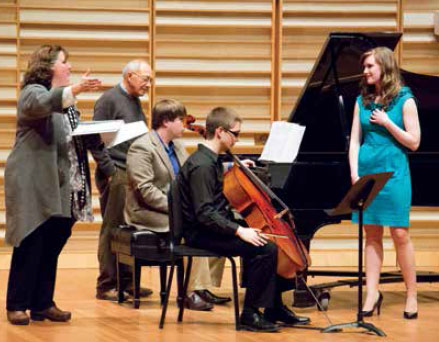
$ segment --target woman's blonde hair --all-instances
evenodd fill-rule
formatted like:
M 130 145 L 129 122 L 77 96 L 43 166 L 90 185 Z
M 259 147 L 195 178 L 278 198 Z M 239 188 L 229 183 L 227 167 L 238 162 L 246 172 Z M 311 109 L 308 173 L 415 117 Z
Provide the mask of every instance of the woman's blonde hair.
M 366 79 L 362 79 L 360 84 L 362 100 L 364 106 L 368 106 L 373 102 L 376 95 L 380 95 L 382 99 L 382 103 L 385 109 L 398 94 L 403 85 L 401 75 L 392 50 L 386 47 L 376 47 L 365 52 L 361 58 L 361 66 L 369 56 L 374 56 L 376 63 L 381 67 L 381 77 L 380 81 L 381 89 L 381 94 L 376 94 L 375 85 L 371 85 L 367 84 Z

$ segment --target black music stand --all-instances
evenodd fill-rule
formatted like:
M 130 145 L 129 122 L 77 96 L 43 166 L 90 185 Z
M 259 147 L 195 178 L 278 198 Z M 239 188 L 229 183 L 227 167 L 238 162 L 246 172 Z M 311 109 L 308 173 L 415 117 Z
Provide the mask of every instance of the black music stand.
M 330 325 L 321 332 L 335 332 L 340 331 L 344 328 L 348 327 L 363 328 L 380 336 L 387 336 L 382 330 L 369 323 L 363 321 L 362 306 L 363 266 L 363 212 L 383 187 L 394 172 L 383 173 L 367 175 L 360 178 L 349 190 L 343 199 L 335 209 L 326 210 L 326 213 L 331 216 L 335 216 L 348 214 L 358 210 L 359 214 L 358 229 L 359 229 L 358 248 L 358 297 L 357 320 L 353 322 Z

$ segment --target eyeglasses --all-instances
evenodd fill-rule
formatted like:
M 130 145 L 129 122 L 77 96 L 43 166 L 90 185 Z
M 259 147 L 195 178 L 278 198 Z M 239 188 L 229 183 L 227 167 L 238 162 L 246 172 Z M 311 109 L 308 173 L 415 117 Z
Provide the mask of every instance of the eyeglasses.
M 233 131 L 229 129 L 224 128 L 224 130 L 232 134 L 235 138 L 239 138 L 240 132 L 241 131 Z
M 152 79 L 152 77 L 147 75 L 143 76 L 135 72 L 130 72 L 140 78 L 142 82 L 147 83 L 151 83 Z

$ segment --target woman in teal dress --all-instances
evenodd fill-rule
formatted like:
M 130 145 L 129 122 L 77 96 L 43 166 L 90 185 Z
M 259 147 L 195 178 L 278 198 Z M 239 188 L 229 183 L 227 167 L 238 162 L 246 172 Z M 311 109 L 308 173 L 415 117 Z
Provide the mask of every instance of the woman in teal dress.
M 390 171 L 394 174 L 365 211 L 363 219 L 366 236 L 365 256 L 366 264 L 367 295 L 363 307 L 363 316 L 372 316 L 376 308 L 378 315 L 383 298 L 378 289 L 380 272 L 383 260 L 383 226 L 389 226 L 397 257 L 407 290 L 407 296 L 403 317 L 409 319 L 417 318 L 417 298 L 414 250 L 409 234 L 409 213 L 411 202 L 411 184 L 407 150 L 415 151 L 420 145 L 420 129 L 416 103 L 410 89 L 404 86 L 392 51 L 384 47 L 379 47 L 368 51 L 362 56 L 363 74 L 361 85 L 361 93 L 356 102 L 352 127 L 349 155 L 352 184 L 364 175 Z M 358 223 L 358 214 L 353 214 L 353 221 Z

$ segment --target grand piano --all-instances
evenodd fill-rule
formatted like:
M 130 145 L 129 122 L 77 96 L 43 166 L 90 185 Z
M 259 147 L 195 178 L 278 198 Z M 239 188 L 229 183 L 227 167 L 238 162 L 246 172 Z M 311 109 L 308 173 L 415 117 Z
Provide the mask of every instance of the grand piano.
M 286 203 L 293 213 L 298 235 L 308 248 L 315 233 L 323 226 L 340 222 L 351 217 L 330 217 L 325 213 L 325 209 L 334 208 L 343 197 L 351 185 L 348 158 L 348 153 L 353 110 L 356 97 L 359 93 L 359 83 L 362 76 L 362 69 L 360 65 L 360 56 L 366 51 L 377 46 L 385 46 L 394 50 L 402 34 L 397 32 L 357 33 L 331 33 L 327 39 L 290 116 L 288 121 L 304 125 L 306 129 L 298 157 L 293 164 L 268 163 L 268 176 L 270 188 Z M 405 82 L 412 90 L 417 100 L 421 130 L 421 145 L 417 151 L 409 153 L 413 192 L 412 206 L 439 206 L 439 96 L 439 77 L 416 74 L 401 70 Z M 316 304 L 302 286 L 298 286 L 295 292 L 294 306 L 308 306 Z M 326 271 L 314 271 L 310 268 L 308 275 L 352 276 L 357 274 L 352 272 Z M 323 286 L 312 287 L 320 299 L 329 301 L 329 293 L 321 290 L 338 285 L 330 282 L 327 287 Z M 439 280 L 438 274 L 418 275 L 418 281 L 430 281 Z M 383 282 L 399 281 L 400 276 L 393 274 L 382 274 Z

